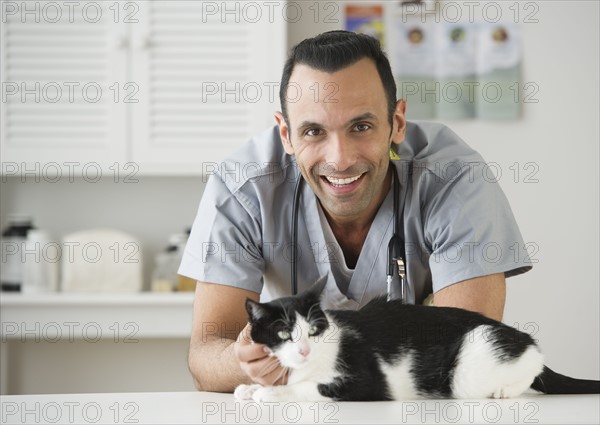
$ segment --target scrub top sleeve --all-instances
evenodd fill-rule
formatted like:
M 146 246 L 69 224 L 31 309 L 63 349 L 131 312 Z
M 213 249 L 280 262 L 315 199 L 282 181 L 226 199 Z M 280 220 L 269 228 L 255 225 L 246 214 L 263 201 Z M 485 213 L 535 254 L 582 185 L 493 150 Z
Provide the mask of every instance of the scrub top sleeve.
M 228 285 L 260 293 L 262 289 L 264 265 L 261 246 L 261 222 L 250 205 L 241 194 L 236 195 L 230 191 L 218 175 L 212 175 L 208 182 L 199 207 L 178 273 L 200 281 Z
M 452 178 L 443 179 L 432 173 L 428 174 L 429 184 L 436 189 L 424 207 L 425 240 L 430 249 L 429 263 L 432 274 L 432 283 L 434 292 L 458 282 L 469 279 L 502 272 L 508 277 L 525 272 L 533 268 L 517 224 L 508 202 L 498 183 L 487 178 L 481 171 L 485 167 L 485 163 L 463 164 Z

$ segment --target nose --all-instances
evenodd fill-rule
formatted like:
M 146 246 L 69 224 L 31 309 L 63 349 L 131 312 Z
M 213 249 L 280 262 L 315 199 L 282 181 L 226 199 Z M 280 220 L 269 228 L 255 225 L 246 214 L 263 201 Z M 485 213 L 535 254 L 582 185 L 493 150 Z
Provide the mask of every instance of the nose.
M 329 167 L 336 171 L 349 169 L 353 162 L 353 151 L 350 140 L 342 134 L 337 133 L 333 133 L 327 143 L 327 148 L 326 161 Z
M 299 352 L 303 357 L 307 357 L 310 353 L 310 347 L 306 346 L 305 347 L 301 347 L 299 348 Z

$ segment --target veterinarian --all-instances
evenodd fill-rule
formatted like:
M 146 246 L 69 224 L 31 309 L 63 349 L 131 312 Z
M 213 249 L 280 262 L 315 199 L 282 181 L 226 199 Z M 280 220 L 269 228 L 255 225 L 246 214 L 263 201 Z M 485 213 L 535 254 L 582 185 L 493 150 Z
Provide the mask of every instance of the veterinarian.
M 505 300 L 505 279 L 531 269 L 523 240 L 507 200 L 482 157 L 445 126 L 436 123 L 406 122 L 406 101 L 396 99 L 396 87 L 389 63 L 375 38 L 336 30 L 301 42 L 294 48 L 283 70 L 280 90 L 281 112 L 275 112 L 276 125 L 251 140 L 224 162 L 207 183 L 179 272 L 197 280 L 188 368 L 200 390 L 230 392 L 240 383 L 285 384 L 286 376 L 276 359 L 268 356 L 263 347 L 246 339 L 247 313 L 244 306 L 246 298 L 266 300 L 291 294 L 290 260 L 296 258 L 298 293 L 319 279 L 328 279 L 322 302 L 326 308 L 358 308 L 376 296 L 386 294 L 387 254 L 395 218 L 402 220 L 401 233 L 406 253 L 407 302 L 422 303 L 433 293 L 433 306 L 453 306 L 475 311 L 501 321 Z M 305 182 L 298 190 L 297 244 L 291 244 L 294 195 L 300 172 Z M 398 207 L 394 213 L 394 180 L 400 183 Z

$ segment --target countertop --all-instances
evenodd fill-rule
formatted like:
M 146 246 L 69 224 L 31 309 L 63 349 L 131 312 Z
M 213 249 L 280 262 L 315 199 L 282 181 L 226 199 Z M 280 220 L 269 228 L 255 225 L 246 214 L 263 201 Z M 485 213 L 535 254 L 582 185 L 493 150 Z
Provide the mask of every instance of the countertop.
M 131 423 L 147 424 L 260 423 L 341 423 L 374 423 L 499 424 L 531 423 L 544 424 L 564 423 L 577 424 L 598 424 L 600 420 L 600 395 L 557 396 L 533 394 L 525 394 L 522 398 L 495 400 L 491 399 L 473 400 L 412 400 L 393 402 L 296 402 L 259 404 L 252 401 L 237 402 L 231 394 L 200 392 L 159 392 L 155 393 L 111 393 L 1 396 L 1 423 L 9 424 L 26 423 L 96 423 L 100 424 Z

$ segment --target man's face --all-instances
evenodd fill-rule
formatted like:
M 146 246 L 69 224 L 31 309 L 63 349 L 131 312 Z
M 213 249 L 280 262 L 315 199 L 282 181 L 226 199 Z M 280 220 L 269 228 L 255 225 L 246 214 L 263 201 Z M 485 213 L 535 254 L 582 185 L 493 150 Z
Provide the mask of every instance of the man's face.
M 404 136 L 404 103 L 399 101 L 392 127 L 389 122 L 386 95 L 375 65 L 371 59 L 364 59 L 335 73 L 325 73 L 303 65 L 296 65 L 290 79 L 287 107 L 290 127 L 289 128 L 280 113 L 275 115 L 287 154 L 294 155 L 304 177 L 330 217 L 341 222 L 346 222 L 370 216 L 376 211 L 388 190 L 390 180 L 386 178 L 389 164 L 389 151 L 391 142 L 400 143 Z

